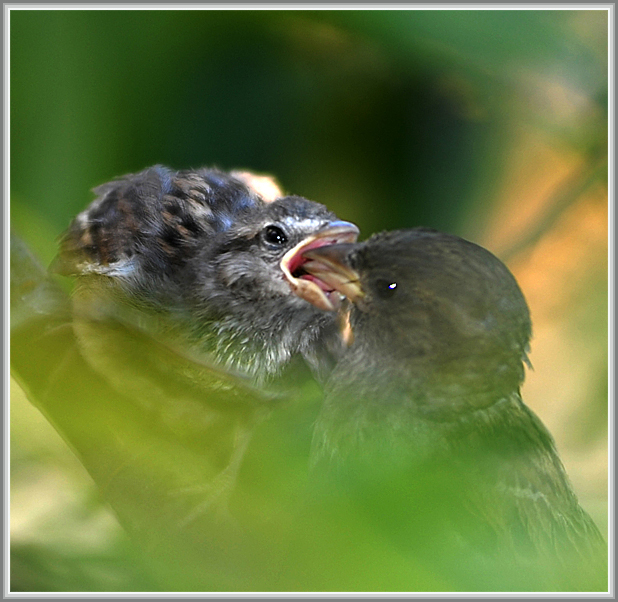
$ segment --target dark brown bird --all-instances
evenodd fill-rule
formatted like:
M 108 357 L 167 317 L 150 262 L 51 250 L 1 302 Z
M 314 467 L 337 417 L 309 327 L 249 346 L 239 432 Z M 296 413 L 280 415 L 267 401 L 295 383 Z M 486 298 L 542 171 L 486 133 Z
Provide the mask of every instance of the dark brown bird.
M 505 265 L 488 251 L 458 237 L 426 229 L 412 229 L 379 234 L 362 243 L 336 245 L 308 251 L 301 267 L 353 301 L 350 317 L 353 341 L 328 380 L 326 400 L 315 426 L 312 457 L 318 475 L 329 474 L 334 488 L 353 498 L 399 545 L 437 566 L 462 589 L 603 590 L 607 589 L 607 547 L 594 523 L 578 503 L 549 432 L 519 396 L 532 330 L 527 304 L 515 280 Z

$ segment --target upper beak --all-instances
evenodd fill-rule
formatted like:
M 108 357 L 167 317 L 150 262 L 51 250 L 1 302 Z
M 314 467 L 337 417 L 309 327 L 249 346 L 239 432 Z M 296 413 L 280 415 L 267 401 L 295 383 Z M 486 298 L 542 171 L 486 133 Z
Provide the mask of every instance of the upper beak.
M 357 244 L 335 244 L 324 247 L 316 248 L 304 252 L 302 256 L 309 260 L 303 265 L 303 269 L 311 274 L 330 287 L 336 290 L 353 302 L 364 297 L 364 292 L 360 284 L 358 272 L 350 266 L 350 258 L 353 251 L 357 248 Z
M 352 223 L 341 221 L 333 221 L 317 232 L 307 237 L 283 256 L 280 265 L 285 277 L 296 294 L 321 309 L 332 311 L 339 307 L 341 299 L 335 288 L 320 277 L 304 268 L 309 262 L 305 253 L 325 248 L 341 243 L 351 243 L 356 241 L 359 234 L 358 228 Z

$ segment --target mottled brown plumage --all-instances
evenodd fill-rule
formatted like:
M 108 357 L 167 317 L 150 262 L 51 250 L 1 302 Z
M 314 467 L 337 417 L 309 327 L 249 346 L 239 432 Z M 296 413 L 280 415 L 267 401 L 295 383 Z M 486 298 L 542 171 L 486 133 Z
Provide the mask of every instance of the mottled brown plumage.
M 275 379 L 288 369 L 293 372 L 302 357 L 319 373 L 327 369 L 342 346 L 336 313 L 326 312 L 305 300 L 307 294 L 333 307 L 339 296 L 330 299 L 313 278 L 301 283 L 291 271 L 302 249 L 356 239 L 358 228 L 340 220 L 324 206 L 301 197 L 283 195 L 272 180 L 245 172 L 226 173 L 213 169 L 175 171 L 158 165 L 96 188 L 97 198 L 75 218 L 61 241 L 60 254 L 53 267 L 61 274 L 77 276 L 73 299 L 73 327 L 83 358 L 116 392 L 146 412 L 198 454 L 203 453 L 206 470 L 196 498 L 202 500 L 186 520 L 206 509 L 225 506 L 253 428 L 279 400 L 291 398 L 289 381 Z
M 184 262 L 195 250 L 204 237 L 229 228 L 231 220 L 262 205 L 265 201 L 258 192 L 233 175 L 213 169 L 175 171 L 161 166 L 155 166 L 139 173 L 126 176 L 95 188 L 98 198 L 76 217 L 62 241 L 60 257 L 56 266 L 59 272 L 74 275 L 92 271 L 104 274 L 122 268 L 123 263 L 137 256 L 143 269 L 154 276 L 160 269 L 167 273 Z

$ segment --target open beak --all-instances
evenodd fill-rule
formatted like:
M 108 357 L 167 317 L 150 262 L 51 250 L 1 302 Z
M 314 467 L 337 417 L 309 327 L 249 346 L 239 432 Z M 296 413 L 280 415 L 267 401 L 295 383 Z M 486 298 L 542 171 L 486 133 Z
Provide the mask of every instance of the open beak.
M 306 269 L 307 264 L 314 263 L 306 254 L 310 251 L 314 251 L 343 243 L 355 243 L 359 234 L 358 227 L 348 222 L 340 221 L 333 221 L 320 231 L 306 238 L 284 255 L 281 261 L 280 265 L 285 277 L 295 294 L 321 309 L 332 312 L 340 307 L 342 295 L 337 288 L 324 280 L 313 272 Z
M 326 247 L 315 248 L 304 252 L 303 257 L 308 261 L 303 264 L 303 269 L 321 282 L 327 287 L 338 292 L 354 303 L 365 296 L 360 284 L 358 272 L 354 270 L 350 264 L 351 253 L 357 248 L 357 244 L 334 244 Z

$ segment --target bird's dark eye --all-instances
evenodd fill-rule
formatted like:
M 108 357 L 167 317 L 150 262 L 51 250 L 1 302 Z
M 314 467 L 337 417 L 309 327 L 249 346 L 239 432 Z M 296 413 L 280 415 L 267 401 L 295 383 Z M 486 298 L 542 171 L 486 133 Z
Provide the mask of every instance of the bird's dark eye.
M 276 247 L 280 247 L 286 243 L 288 239 L 284 231 L 280 227 L 272 225 L 269 225 L 263 230 L 262 235 L 264 241 L 270 245 Z
M 387 299 L 392 297 L 396 293 L 398 285 L 396 281 L 389 279 L 387 280 L 385 279 L 376 281 L 374 288 L 377 294 L 380 298 Z

